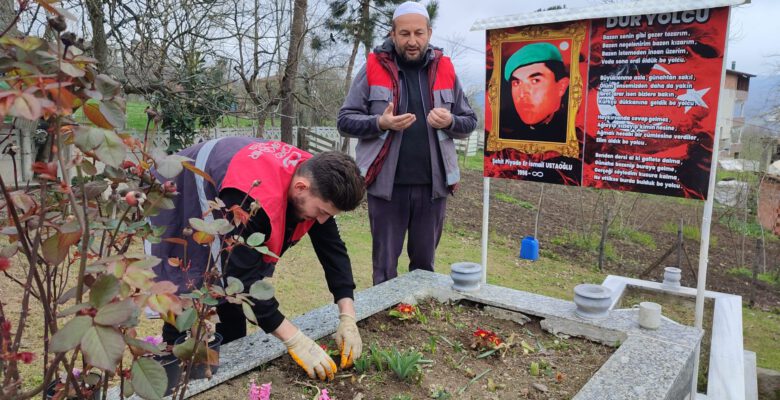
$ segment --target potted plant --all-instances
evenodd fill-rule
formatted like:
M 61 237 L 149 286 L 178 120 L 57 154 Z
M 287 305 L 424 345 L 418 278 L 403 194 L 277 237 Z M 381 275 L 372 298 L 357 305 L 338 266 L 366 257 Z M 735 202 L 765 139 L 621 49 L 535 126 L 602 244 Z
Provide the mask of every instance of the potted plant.
M 63 372 L 59 374 L 59 379 L 49 384 L 46 391 L 46 398 L 53 400 L 73 400 L 84 399 L 97 400 L 101 399 L 100 394 L 100 384 L 102 380 L 102 374 L 98 371 L 89 371 L 85 373 L 78 369 L 73 369 L 72 374 L 78 384 L 67 386 L 67 374 Z

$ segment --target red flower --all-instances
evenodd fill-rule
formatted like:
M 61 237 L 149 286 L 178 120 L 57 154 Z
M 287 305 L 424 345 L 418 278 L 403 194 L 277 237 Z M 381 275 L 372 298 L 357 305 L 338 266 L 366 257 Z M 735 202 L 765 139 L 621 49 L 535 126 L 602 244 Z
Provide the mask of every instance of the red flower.
M 483 338 L 487 338 L 496 335 L 492 332 L 487 330 L 479 329 L 479 328 L 472 334 L 476 337 Z
M 17 360 L 21 361 L 26 364 L 30 364 L 33 360 L 34 356 L 33 353 L 29 352 L 20 352 L 22 353 L 17 353 L 16 358 Z
M 9 334 L 12 328 L 11 322 L 7 320 L 4 320 L 0 326 L 0 333 L 5 334 Z
M 416 312 L 415 306 L 408 304 L 404 303 L 400 303 L 396 308 L 397 311 L 403 314 L 412 314 Z
M 478 328 L 473 334 L 475 338 L 472 343 L 472 347 L 487 348 L 495 349 L 503 344 L 503 340 L 497 335 L 491 331 Z
M 9 259 L 5 257 L 0 257 L 0 273 L 9 269 L 11 264 Z

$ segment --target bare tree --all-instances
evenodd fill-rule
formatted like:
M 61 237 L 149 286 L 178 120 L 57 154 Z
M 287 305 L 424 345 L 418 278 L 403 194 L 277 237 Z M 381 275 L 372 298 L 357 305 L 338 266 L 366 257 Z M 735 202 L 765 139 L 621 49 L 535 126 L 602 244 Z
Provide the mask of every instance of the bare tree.
M 15 30 L 17 13 L 14 6 L 15 2 L 14 0 L 0 0 L 0 33 L 5 32 L 11 33 Z
M 292 130 L 294 110 L 294 100 L 293 95 L 298 67 L 299 59 L 304 41 L 304 35 L 305 21 L 307 9 L 307 0 L 294 0 L 293 15 L 291 30 L 290 44 L 288 49 L 287 58 L 281 83 L 280 94 L 282 101 L 281 132 L 281 141 L 288 143 L 292 143 L 293 134 Z
M 105 24 L 105 20 L 103 6 L 103 0 L 85 0 L 85 2 L 92 30 L 92 46 L 93 54 L 98 63 L 98 70 L 104 70 L 109 67 L 108 60 L 108 48 L 104 24 Z

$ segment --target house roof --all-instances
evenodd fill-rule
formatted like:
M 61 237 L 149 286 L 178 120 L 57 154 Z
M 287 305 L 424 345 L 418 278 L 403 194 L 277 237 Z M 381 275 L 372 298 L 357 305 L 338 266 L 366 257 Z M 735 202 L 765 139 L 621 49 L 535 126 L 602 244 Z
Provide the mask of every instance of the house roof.
M 728 74 L 737 75 L 741 76 L 745 78 L 751 78 L 756 76 L 756 75 L 748 73 L 730 69 L 727 69 L 726 72 Z
M 744 3 L 748 0 L 677 0 L 655 1 L 642 0 L 632 2 L 613 4 L 602 4 L 585 8 L 569 8 L 493 17 L 476 20 L 471 28 L 472 31 L 498 29 L 512 27 L 601 18 L 622 16 L 664 13 L 739 5 Z

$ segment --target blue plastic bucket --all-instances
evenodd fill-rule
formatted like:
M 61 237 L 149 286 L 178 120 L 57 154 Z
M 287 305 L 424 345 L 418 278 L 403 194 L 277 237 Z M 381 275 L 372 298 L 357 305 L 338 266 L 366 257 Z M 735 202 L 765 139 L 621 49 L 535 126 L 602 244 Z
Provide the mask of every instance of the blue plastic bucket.
M 519 258 L 534 261 L 539 258 L 539 244 L 537 240 L 532 236 L 526 236 L 521 242 L 521 246 L 520 251 Z

